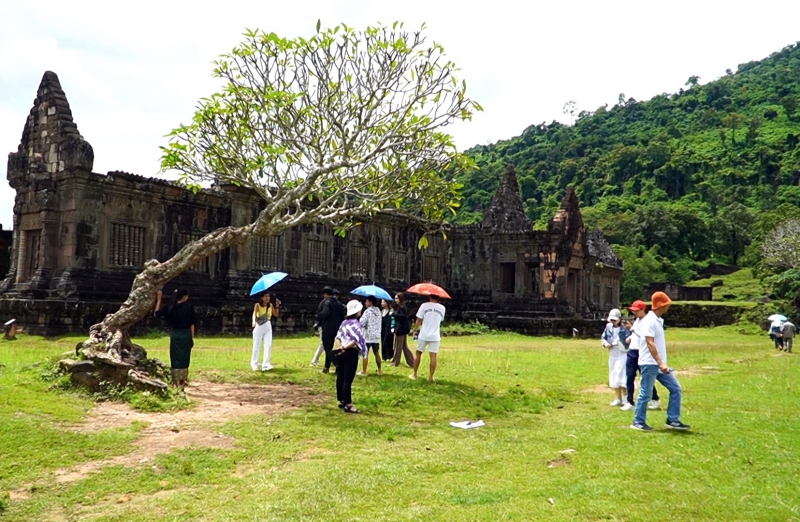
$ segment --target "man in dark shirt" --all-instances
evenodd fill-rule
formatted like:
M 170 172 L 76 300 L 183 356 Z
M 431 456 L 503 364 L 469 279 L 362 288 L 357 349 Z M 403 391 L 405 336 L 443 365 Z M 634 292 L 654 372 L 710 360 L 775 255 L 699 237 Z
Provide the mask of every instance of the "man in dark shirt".
M 339 292 L 328 287 L 323 288 L 323 299 L 319 306 L 318 310 L 317 321 L 321 329 L 321 334 L 322 342 L 325 352 L 325 366 L 322 372 L 329 373 L 330 367 L 333 362 L 333 358 L 332 353 L 336 335 L 341 324 L 344 320 L 346 316 L 346 307 L 337 300 Z

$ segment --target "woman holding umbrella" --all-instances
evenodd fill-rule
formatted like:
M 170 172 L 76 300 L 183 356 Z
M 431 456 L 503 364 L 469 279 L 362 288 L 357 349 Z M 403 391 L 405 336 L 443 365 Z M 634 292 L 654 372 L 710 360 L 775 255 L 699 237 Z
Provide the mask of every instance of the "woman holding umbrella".
M 392 296 L 384 289 L 375 285 L 363 285 L 351 290 L 351 294 L 366 297 L 366 308 L 361 318 L 361 323 L 365 330 L 367 346 L 373 350 L 378 368 L 378 375 L 382 375 L 381 360 L 388 361 L 393 358 L 394 350 L 393 342 L 394 338 L 392 331 L 394 324 L 391 306 L 387 303 L 392 303 Z M 362 371 L 359 375 L 366 375 L 368 363 L 368 353 L 363 362 Z M 383 343 L 382 353 L 378 353 L 378 344 Z M 376 307 L 379 298 L 381 302 L 381 311 Z
M 264 349 L 264 353 L 261 370 L 266 371 L 273 369 L 270 361 L 272 342 L 272 335 L 271 318 L 280 316 L 280 301 L 276 299 L 273 303 L 272 296 L 265 291 L 289 275 L 283 272 L 271 272 L 264 275 L 257 280 L 251 289 L 250 296 L 257 296 L 257 301 L 254 307 L 251 321 L 253 330 L 253 344 L 251 360 L 251 369 L 256 372 L 259 368 L 259 362 L 262 346 Z
M 373 351 L 377 367 L 377 374 L 382 376 L 381 359 L 379 348 L 381 338 L 382 320 L 381 313 L 376 306 L 378 299 L 373 296 L 368 296 L 365 301 L 365 307 L 361 317 L 360 322 L 364 330 L 364 334 L 366 342 L 367 351 L 362 360 L 362 371 L 357 375 L 362 376 L 367 375 L 370 348 Z
M 788 320 L 786 317 L 780 314 L 774 314 L 768 317 L 768 319 L 771 323 L 770 325 L 769 336 L 773 341 L 776 349 L 783 350 L 783 337 L 782 332 L 783 323 Z
M 271 294 L 267 292 L 263 292 L 260 296 L 254 307 L 252 317 L 253 339 L 253 344 L 251 360 L 251 367 L 253 371 L 257 371 L 259 367 L 258 363 L 263 345 L 263 359 L 261 367 L 261 371 L 270 371 L 273 367 L 270 362 L 272 342 L 272 337 L 271 318 L 280 316 L 280 300 L 271 301 Z

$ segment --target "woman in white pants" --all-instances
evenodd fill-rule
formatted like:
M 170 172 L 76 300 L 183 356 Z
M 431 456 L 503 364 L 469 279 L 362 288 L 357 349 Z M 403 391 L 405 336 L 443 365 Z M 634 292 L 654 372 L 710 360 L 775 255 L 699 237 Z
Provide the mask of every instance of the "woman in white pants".
M 609 313 L 607 325 L 601 337 L 602 346 L 609 351 L 609 386 L 615 391 L 615 400 L 609 404 L 612 406 L 622 406 L 627 402 L 622 398 L 627 394 L 626 364 L 629 341 L 631 333 L 622 323 L 622 317 L 619 309 L 612 309 Z
M 253 345 L 251 361 L 251 369 L 256 372 L 259 368 L 259 360 L 263 345 L 263 358 L 261 366 L 261 371 L 267 371 L 273 368 L 270 361 L 272 342 L 272 334 L 271 319 L 280 315 L 280 301 L 278 300 L 273 304 L 271 301 L 271 295 L 265 292 L 254 306 L 252 318 L 253 338 Z

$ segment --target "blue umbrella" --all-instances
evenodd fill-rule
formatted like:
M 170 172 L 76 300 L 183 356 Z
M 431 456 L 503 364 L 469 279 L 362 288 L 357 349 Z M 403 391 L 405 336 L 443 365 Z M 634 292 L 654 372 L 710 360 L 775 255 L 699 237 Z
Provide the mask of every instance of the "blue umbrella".
M 778 321 L 785 322 L 787 321 L 787 317 L 783 315 L 779 314 L 774 314 L 768 317 L 769 322 L 770 321 Z
M 273 273 L 264 274 L 253 286 L 250 293 L 251 296 L 257 294 L 266 290 L 283 279 L 289 275 L 287 273 L 279 272 L 271 272 Z
M 364 285 L 358 287 L 350 292 L 350 293 L 354 295 L 365 296 L 373 296 L 377 298 L 384 299 L 388 301 L 392 301 L 393 297 L 385 290 L 375 285 Z

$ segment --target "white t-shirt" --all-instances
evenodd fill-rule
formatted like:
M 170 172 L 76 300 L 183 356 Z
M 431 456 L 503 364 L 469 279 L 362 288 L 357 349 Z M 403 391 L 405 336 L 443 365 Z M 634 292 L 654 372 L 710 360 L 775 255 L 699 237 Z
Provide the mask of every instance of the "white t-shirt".
M 644 318 L 636 318 L 631 328 L 631 341 L 629 345 L 629 350 L 647 350 L 646 341 L 644 335 L 640 331 L 642 322 Z
M 646 342 L 646 337 L 653 337 L 657 351 L 662 362 L 666 365 L 667 361 L 666 345 L 663 326 L 663 319 L 659 318 L 652 310 L 639 322 L 638 329 L 639 333 L 645 341 L 639 353 L 639 365 L 657 365 L 657 363 L 651 354 Z
M 612 329 L 611 344 L 613 346 L 617 346 L 620 342 L 619 337 L 620 327 L 613 327 Z
M 422 320 L 422 325 L 419 334 L 418 339 L 422 341 L 432 341 L 437 342 L 441 340 L 440 331 L 440 325 L 445 315 L 445 307 L 438 303 L 428 302 L 421 305 L 417 312 L 416 317 Z

